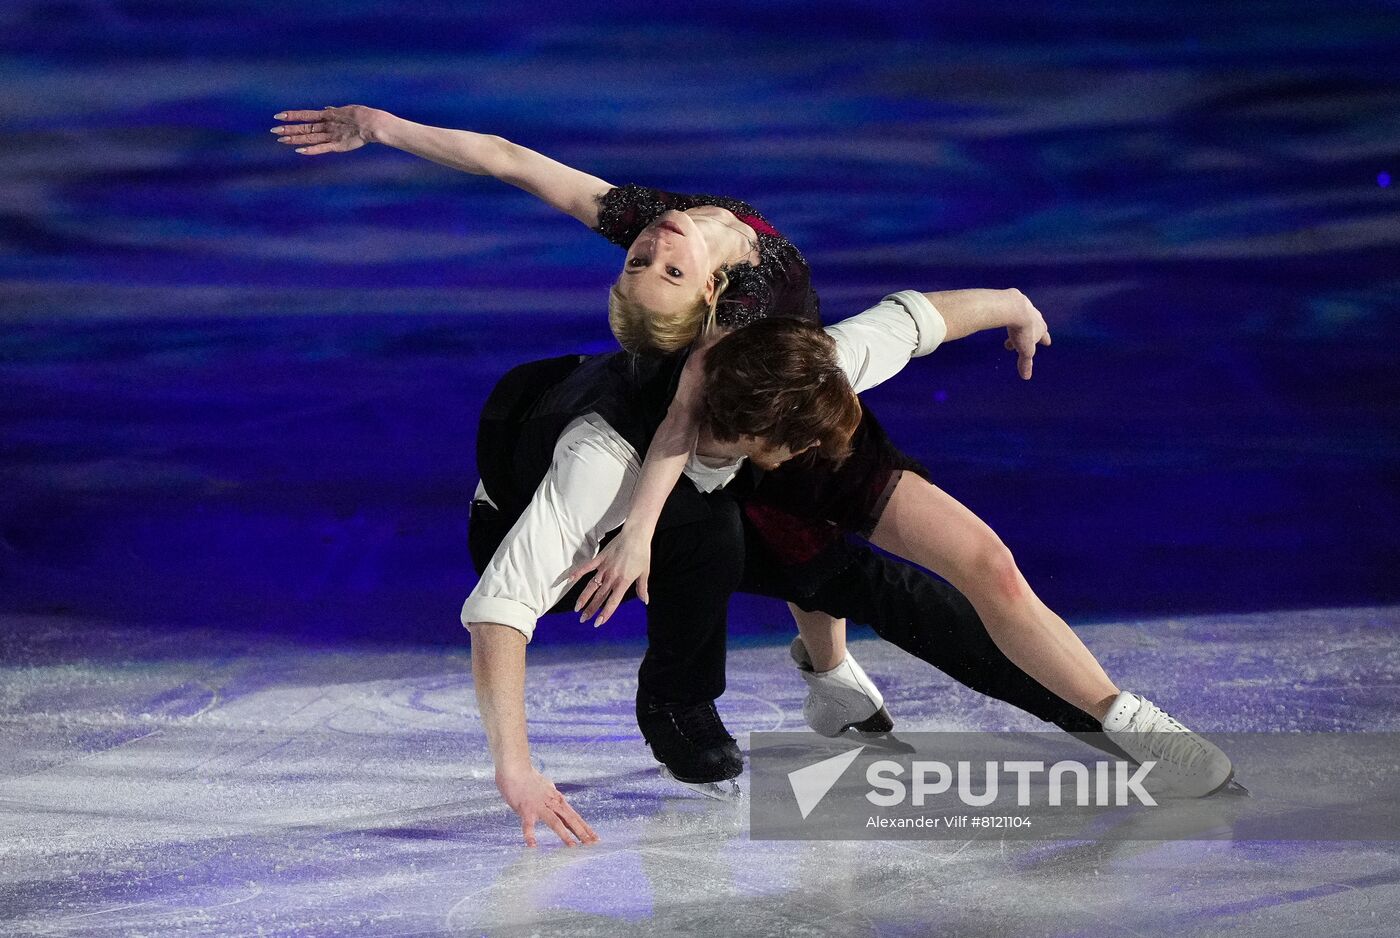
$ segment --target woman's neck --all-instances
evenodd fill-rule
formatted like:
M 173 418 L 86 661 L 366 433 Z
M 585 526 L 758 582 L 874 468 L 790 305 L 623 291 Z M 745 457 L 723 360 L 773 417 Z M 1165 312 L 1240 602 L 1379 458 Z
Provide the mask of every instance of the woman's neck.
M 742 227 L 732 226 L 715 216 L 709 214 L 691 215 L 712 257 L 717 260 L 715 270 L 743 262 L 750 262 L 755 245 L 753 239 L 745 235 Z

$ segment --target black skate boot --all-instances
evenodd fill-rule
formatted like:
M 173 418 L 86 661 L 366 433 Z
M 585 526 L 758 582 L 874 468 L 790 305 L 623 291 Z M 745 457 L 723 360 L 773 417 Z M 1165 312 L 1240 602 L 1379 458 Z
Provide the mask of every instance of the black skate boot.
M 662 765 L 662 774 L 711 797 L 729 799 L 739 796 L 739 788 L 735 778 L 742 772 L 743 760 L 734 738 L 727 732 L 712 701 L 688 704 L 659 702 L 639 690 L 636 708 L 639 727 L 654 756 Z

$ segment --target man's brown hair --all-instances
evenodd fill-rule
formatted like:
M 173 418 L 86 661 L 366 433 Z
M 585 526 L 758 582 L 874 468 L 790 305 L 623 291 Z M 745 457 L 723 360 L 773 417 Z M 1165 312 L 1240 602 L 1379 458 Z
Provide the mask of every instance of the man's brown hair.
M 705 360 L 701 419 L 718 441 L 730 442 L 744 435 L 764 438 L 768 444 L 799 451 L 816 442 L 818 455 L 838 462 L 850 454 L 851 439 L 861 418 L 861 408 L 837 359 L 835 341 L 818 326 L 796 319 L 779 317 L 758 321 L 726 335 L 710 348 Z

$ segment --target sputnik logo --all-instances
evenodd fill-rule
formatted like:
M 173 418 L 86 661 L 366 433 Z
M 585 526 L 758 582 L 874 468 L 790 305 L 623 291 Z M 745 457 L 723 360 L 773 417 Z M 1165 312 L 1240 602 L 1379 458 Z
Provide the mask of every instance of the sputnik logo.
M 804 821 L 834 786 L 865 746 L 861 746 L 836 756 L 788 773 L 788 779 Z

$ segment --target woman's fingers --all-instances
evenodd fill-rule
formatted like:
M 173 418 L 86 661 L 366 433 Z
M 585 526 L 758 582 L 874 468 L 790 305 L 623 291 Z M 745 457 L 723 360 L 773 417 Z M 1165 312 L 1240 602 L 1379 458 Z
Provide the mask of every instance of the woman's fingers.
M 601 575 L 595 575 L 584 588 L 576 601 L 575 608 L 576 612 L 581 611 L 597 589 L 601 586 L 602 580 Z
M 619 606 L 626 594 L 626 587 L 621 587 L 613 589 L 606 605 L 595 623 L 595 627 L 600 627 L 606 623 Z
M 563 844 L 570 847 L 598 841 L 598 836 L 551 782 L 543 776 L 535 772 L 533 777 L 508 781 L 502 790 L 503 794 L 508 790 L 512 793 L 507 801 L 520 818 L 522 835 L 526 846 L 537 847 L 536 826 L 542 823 L 551 829 L 560 839 Z
M 291 122 L 314 121 L 322 119 L 326 115 L 326 110 L 291 110 L 278 113 L 274 115 L 274 120 Z
M 543 823 L 551 829 L 565 845 L 571 847 L 577 844 L 570 835 L 569 828 L 558 814 L 556 806 L 545 800 L 542 811 L 527 807 L 521 812 L 522 831 L 526 847 L 537 847 L 535 828 L 537 823 Z M 561 801 L 563 796 L 557 796 Z
M 593 617 L 607 600 L 612 591 L 612 584 L 604 584 L 598 591 L 594 593 L 589 601 L 583 610 L 580 620 L 581 622 Z
M 335 142 L 335 138 L 327 133 L 318 133 L 296 136 L 278 137 L 278 143 L 291 146 L 307 146 Z
M 298 147 L 295 151 L 299 154 L 310 156 L 320 155 L 326 153 L 340 152 L 342 148 L 337 143 L 323 143 L 318 145 L 302 147 Z
M 326 122 L 317 122 L 302 124 L 289 124 L 271 128 L 269 132 L 284 136 L 297 136 L 307 134 L 328 132 L 330 125 Z
M 568 580 L 571 582 L 577 581 L 585 574 L 596 569 L 602 561 L 602 553 L 596 555 L 591 559 L 575 566 L 566 575 Z

